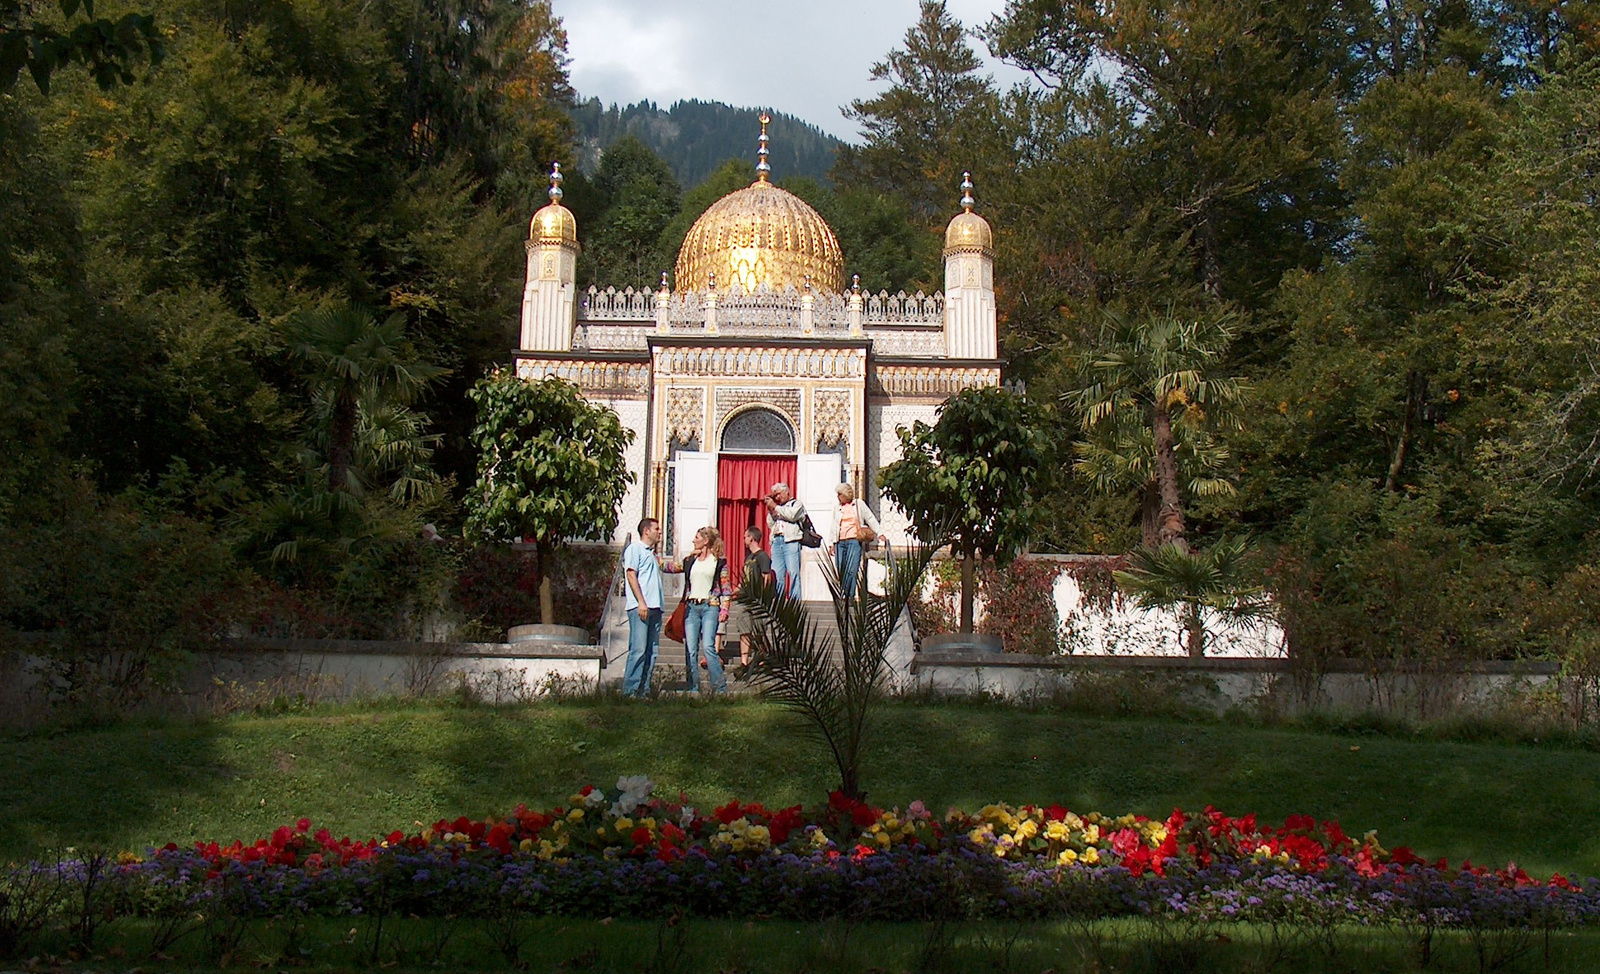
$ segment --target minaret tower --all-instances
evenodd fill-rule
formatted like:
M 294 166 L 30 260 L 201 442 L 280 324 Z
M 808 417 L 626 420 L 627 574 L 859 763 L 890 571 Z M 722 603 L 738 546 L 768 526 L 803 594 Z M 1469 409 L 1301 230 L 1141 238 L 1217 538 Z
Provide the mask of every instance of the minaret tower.
M 993 359 L 997 357 L 997 324 L 993 277 L 994 256 L 992 231 L 987 221 L 974 212 L 973 185 L 969 172 L 963 174 L 961 205 L 964 209 L 948 225 L 944 247 L 945 283 L 944 325 L 947 357 L 957 359 Z
M 551 173 L 550 204 L 538 210 L 532 219 L 526 249 L 528 262 L 521 320 L 520 348 L 529 351 L 570 351 L 572 346 L 576 311 L 576 261 L 579 251 L 575 217 L 560 202 L 563 195 L 560 165 L 556 162 Z

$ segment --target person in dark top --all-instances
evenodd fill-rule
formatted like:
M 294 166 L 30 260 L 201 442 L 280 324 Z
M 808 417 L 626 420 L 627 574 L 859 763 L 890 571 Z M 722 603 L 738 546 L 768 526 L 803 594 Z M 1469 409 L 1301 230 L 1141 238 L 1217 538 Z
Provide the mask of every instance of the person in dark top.
M 773 567 L 771 558 L 762 546 L 762 530 L 752 524 L 745 532 L 744 539 L 746 554 L 741 582 L 728 620 L 728 633 L 739 635 L 740 661 L 743 666 L 751 662 L 752 636 L 754 622 L 748 610 L 736 600 L 738 592 L 743 592 L 756 585 L 769 585 L 773 583 Z

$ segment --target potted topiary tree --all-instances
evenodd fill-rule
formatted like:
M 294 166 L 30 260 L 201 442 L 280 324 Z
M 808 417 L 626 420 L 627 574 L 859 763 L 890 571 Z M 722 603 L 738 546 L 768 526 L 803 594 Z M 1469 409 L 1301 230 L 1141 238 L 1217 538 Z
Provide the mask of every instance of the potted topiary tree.
M 479 381 L 469 393 L 480 414 L 471 438 L 480 452 L 478 481 L 466 499 L 468 531 L 483 541 L 500 542 L 528 541 L 532 546 L 541 628 L 555 625 L 549 574 L 554 553 L 570 539 L 606 540 L 616 529 L 621 501 L 633 479 L 623 455 L 635 436 L 610 409 L 586 402 L 576 386 L 554 377 L 529 382 L 502 368 Z

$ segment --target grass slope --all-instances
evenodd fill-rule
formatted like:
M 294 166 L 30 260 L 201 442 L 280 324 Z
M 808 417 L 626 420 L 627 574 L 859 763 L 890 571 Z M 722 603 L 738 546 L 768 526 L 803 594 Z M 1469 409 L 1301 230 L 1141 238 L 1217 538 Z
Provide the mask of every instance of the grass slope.
M 837 779 L 825 752 L 778 708 L 753 701 L 561 702 L 519 709 L 480 709 L 441 704 L 394 704 L 275 716 L 129 726 L 0 740 L 0 860 L 66 846 L 137 850 L 169 841 L 253 839 L 301 815 L 357 838 L 459 815 L 503 813 L 522 800 L 534 806 L 561 803 L 581 783 L 613 784 L 621 774 L 649 773 L 663 795 L 681 793 L 705 807 L 735 798 L 777 805 L 817 802 Z M 1408 844 L 1422 854 L 1498 864 L 1513 859 L 1533 872 L 1600 873 L 1600 754 L 1552 747 L 1456 743 L 1152 720 L 1102 719 L 997 706 L 896 703 L 882 709 L 864 778 L 875 802 L 900 805 L 921 797 L 937 813 L 950 804 L 973 810 L 988 802 L 1061 803 L 1075 809 L 1163 816 L 1176 806 L 1197 810 L 1209 803 L 1236 815 L 1254 811 L 1274 822 L 1298 812 L 1339 819 L 1352 834 L 1375 828 L 1386 845 Z

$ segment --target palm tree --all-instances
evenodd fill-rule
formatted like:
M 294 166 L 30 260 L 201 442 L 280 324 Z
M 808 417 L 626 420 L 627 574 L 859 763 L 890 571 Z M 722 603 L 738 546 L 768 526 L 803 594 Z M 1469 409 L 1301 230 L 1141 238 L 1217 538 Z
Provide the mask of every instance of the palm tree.
M 1180 319 L 1169 309 L 1166 313 L 1130 321 L 1109 312 L 1099 346 L 1081 356 L 1082 386 L 1064 397 L 1080 411 L 1084 431 L 1125 445 L 1133 427 L 1148 427 L 1157 502 L 1156 543 L 1188 550 L 1182 499 L 1178 452 L 1180 442 L 1206 425 L 1229 421 L 1228 409 L 1242 398 L 1245 389 L 1237 379 L 1216 374 L 1216 365 L 1232 339 L 1226 319 Z M 1128 466 L 1137 462 L 1136 454 L 1123 460 Z M 1192 446 L 1200 446 L 1201 438 L 1193 437 Z
M 1102 423 L 1086 439 L 1073 443 L 1074 469 L 1086 478 L 1095 490 L 1108 496 L 1136 492 L 1140 501 L 1141 544 L 1149 549 L 1159 546 L 1160 496 L 1156 475 L 1156 450 L 1151 425 L 1127 411 L 1109 422 Z M 1209 431 L 1189 423 L 1174 426 L 1176 462 L 1184 488 L 1191 497 L 1231 496 L 1237 489 L 1224 473 L 1232 452 Z
M 763 697 L 775 700 L 807 721 L 811 732 L 827 746 L 841 775 L 839 790 L 850 799 L 865 800 L 859 774 L 872 706 L 882 695 L 889 676 L 885 659 L 887 647 L 909 604 L 920 590 L 921 580 L 936 550 L 949 540 L 950 530 L 930 531 L 931 539 L 889 562 L 884 595 L 875 595 L 866 584 L 867 565 L 860 567 L 856 592 L 846 592 L 831 559 L 819 561 L 831 593 L 839 637 L 822 633 L 808 615 L 805 603 L 772 585 L 745 586 L 738 597 L 759 624 L 754 634 L 750 675 Z
M 350 303 L 300 313 L 291 320 L 288 337 L 291 353 L 307 366 L 314 400 L 326 421 L 327 489 L 341 491 L 352 489 L 350 472 L 355 457 L 363 404 L 375 407 L 383 405 L 404 406 L 416 400 L 432 381 L 446 374 L 445 370 L 421 361 L 405 337 L 405 318 L 397 313 L 380 322 L 369 308 Z
M 1251 549 L 1245 540 L 1221 541 L 1208 550 L 1192 552 L 1175 544 L 1137 550 L 1131 555 L 1129 569 L 1112 573 L 1119 586 L 1142 608 L 1180 607 L 1188 656 L 1203 658 L 1206 635 L 1202 610 L 1210 608 L 1236 620 L 1251 621 L 1269 610 L 1263 587 L 1252 578 L 1248 563 Z

